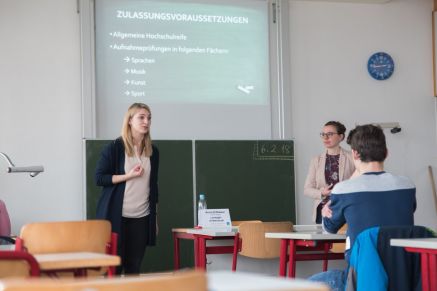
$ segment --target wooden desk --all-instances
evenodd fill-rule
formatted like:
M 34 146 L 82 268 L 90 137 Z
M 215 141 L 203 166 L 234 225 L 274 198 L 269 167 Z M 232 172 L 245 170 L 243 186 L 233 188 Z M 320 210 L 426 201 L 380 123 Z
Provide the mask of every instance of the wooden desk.
M 181 291 L 179 290 L 191 291 L 195 290 L 200 291 L 294 291 L 329 291 L 328 287 L 316 282 L 312 282 L 300 279 L 288 279 L 276 277 L 271 277 L 260 274 L 253 274 L 241 272 L 236 273 L 228 271 L 213 271 L 205 274 L 202 272 L 181 272 L 174 274 L 150 274 L 143 276 L 109 278 L 96 278 L 80 279 L 62 278 L 55 280 L 45 278 L 29 280 L 12 278 L 8 279 L 2 279 L 0 283 L 1 290 L 20 291 L 32 291 L 51 290 L 62 291 L 66 290 L 73 291 L 97 290 L 104 291 L 133 291 L 144 290 Z
M 406 251 L 415 253 L 419 253 L 421 258 L 422 282 L 422 287 L 424 291 L 437 291 L 437 238 L 412 238 L 408 239 L 391 239 L 390 242 L 391 246 L 404 247 Z
M 232 269 L 234 272 L 236 268 L 236 262 L 235 260 L 239 245 L 239 237 L 238 232 L 235 228 L 231 231 L 225 231 L 210 229 L 177 228 L 172 229 L 174 248 L 174 270 L 178 270 L 180 266 L 179 245 L 179 239 L 189 239 L 194 241 L 194 254 L 195 268 L 206 270 L 206 254 L 236 254 L 233 256 Z M 207 246 L 207 240 L 233 240 L 233 244 L 228 246 Z
M 300 279 L 293 279 L 293 280 L 275 277 L 270 277 L 265 275 L 240 272 L 212 271 L 214 272 L 208 272 L 207 276 L 208 282 L 208 291 L 261 291 L 259 290 L 267 291 L 329 291 L 328 287 L 319 283 L 309 281 Z
M 285 232 L 283 233 L 266 233 L 265 238 L 274 238 L 281 239 L 280 251 L 279 276 L 285 277 L 287 269 L 287 257 L 289 262 L 288 277 L 294 278 L 295 276 L 296 261 L 323 260 L 323 271 L 327 271 L 328 260 L 344 259 L 344 253 L 330 253 L 329 250 L 334 242 L 344 242 L 347 237 L 343 234 L 327 234 L 307 232 Z M 298 250 L 301 253 L 297 253 Z
M 97 269 L 103 267 L 111 267 L 120 265 L 120 257 L 115 255 L 111 255 L 99 253 L 85 252 L 75 252 L 71 253 L 38 254 L 34 255 L 34 256 L 38 263 L 41 271 L 52 275 L 61 271 L 73 271 L 76 277 L 87 275 L 87 269 Z

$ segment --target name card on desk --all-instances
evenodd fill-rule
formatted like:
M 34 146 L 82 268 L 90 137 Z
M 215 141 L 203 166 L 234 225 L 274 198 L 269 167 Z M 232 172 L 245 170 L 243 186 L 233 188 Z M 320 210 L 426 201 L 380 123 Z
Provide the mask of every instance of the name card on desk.
M 202 210 L 198 210 L 198 225 L 204 228 L 225 229 L 231 231 L 232 227 L 230 216 L 229 209 L 204 209 Z

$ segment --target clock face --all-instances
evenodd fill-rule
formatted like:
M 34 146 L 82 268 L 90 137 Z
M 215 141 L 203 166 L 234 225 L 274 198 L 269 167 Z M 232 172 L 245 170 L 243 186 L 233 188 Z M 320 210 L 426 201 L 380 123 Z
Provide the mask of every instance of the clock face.
M 393 60 L 389 54 L 382 52 L 377 52 L 370 57 L 368 61 L 367 68 L 369 73 L 374 79 L 379 80 L 385 80 L 389 78 L 393 73 L 394 69 L 394 64 Z

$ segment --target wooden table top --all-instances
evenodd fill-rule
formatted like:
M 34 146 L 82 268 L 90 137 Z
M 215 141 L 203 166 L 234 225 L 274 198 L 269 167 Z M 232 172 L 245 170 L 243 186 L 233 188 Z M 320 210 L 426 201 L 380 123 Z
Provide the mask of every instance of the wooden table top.
M 411 238 L 407 239 L 391 239 L 390 242 L 391 246 L 408 247 L 416 248 L 437 249 L 437 238 Z
M 70 253 L 63 253 L 43 254 L 39 254 L 33 255 L 39 264 L 41 270 L 53 270 L 81 268 L 101 267 L 116 266 L 120 265 L 121 260 L 119 256 L 100 253 L 86 252 L 74 252 Z
M 192 228 L 176 228 L 172 229 L 172 232 L 175 232 L 193 234 L 204 235 L 217 237 L 226 236 L 235 236 L 238 231 L 238 228 L 232 226 L 232 230 L 219 229 L 209 228 L 200 229 Z
M 327 233 L 311 232 L 271 232 L 265 234 L 266 239 L 267 238 L 288 239 L 316 240 L 336 240 L 343 241 L 347 238 L 345 234 L 331 234 Z

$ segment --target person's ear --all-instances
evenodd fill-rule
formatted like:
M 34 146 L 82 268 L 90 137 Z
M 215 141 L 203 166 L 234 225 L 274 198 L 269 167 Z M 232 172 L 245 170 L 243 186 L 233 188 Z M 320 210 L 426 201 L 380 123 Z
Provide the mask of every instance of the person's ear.
M 352 149 L 352 156 L 354 160 L 360 160 L 360 156 L 358 152 L 357 151 Z

